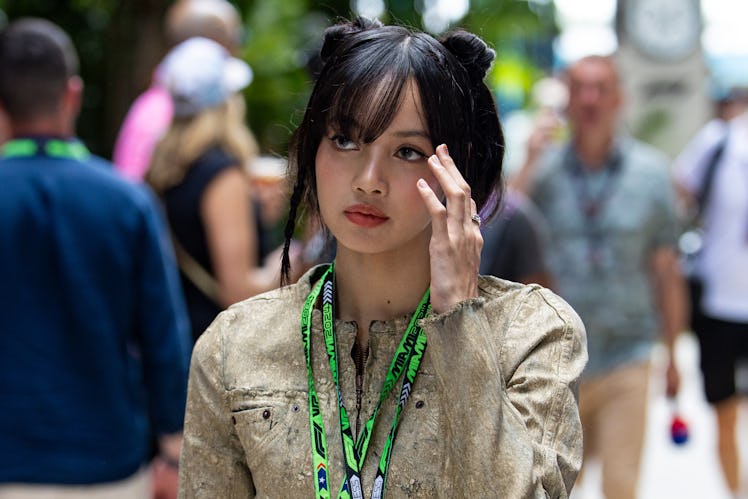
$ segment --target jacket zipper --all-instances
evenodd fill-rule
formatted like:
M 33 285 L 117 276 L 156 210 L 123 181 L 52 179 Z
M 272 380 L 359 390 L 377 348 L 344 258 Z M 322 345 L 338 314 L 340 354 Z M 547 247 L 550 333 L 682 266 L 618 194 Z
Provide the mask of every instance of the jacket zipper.
M 363 393 L 364 375 L 365 366 L 369 353 L 369 344 L 361 345 L 357 339 L 354 343 L 351 353 L 354 363 L 356 371 L 355 379 L 356 411 L 356 420 L 354 430 L 354 440 L 358 439 L 359 430 L 361 425 L 361 410 Z

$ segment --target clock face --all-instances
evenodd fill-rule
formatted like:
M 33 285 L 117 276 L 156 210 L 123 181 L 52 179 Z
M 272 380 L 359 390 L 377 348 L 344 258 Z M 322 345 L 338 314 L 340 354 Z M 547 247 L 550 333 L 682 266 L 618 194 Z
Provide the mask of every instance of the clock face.
M 698 0 L 627 0 L 624 5 L 626 10 L 624 19 L 625 29 L 635 47 L 651 58 L 664 61 L 677 61 L 686 58 L 696 50 L 699 44 L 701 32 L 701 25 L 700 6 Z

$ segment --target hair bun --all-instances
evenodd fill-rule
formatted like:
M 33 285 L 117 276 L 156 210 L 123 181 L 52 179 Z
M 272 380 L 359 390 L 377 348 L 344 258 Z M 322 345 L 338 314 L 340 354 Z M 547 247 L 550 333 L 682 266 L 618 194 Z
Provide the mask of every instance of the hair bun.
M 489 47 L 482 39 L 473 34 L 463 30 L 456 30 L 446 35 L 442 38 L 441 42 L 449 52 L 453 54 L 466 69 L 474 82 L 482 82 L 495 57 L 495 51 Z
M 360 16 L 353 20 L 340 23 L 327 28 L 324 33 L 324 39 L 322 47 L 320 51 L 320 55 L 323 65 L 327 60 L 335 51 L 342 40 L 352 35 L 368 30 L 378 28 L 383 26 L 381 22 L 375 19 L 371 19 Z

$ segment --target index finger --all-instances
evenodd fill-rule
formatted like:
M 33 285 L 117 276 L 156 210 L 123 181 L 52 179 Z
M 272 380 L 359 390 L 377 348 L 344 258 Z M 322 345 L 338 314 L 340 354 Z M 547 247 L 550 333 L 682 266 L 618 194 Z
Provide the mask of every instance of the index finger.
M 450 155 L 446 144 L 440 144 L 436 149 L 436 154 L 441 163 L 458 186 L 464 191 L 469 193 L 470 187 L 457 167 L 454 161 Z

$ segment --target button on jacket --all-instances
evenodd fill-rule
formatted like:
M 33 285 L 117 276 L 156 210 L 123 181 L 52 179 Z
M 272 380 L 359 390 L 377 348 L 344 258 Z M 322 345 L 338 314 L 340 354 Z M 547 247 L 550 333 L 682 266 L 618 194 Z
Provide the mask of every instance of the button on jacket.
M 526 286 L 490 277 L 480 277 L 480 297 L 460 303 L 444 314 L 430 316 L 420 322 L 429 342 L 413 390 L 405 408 L 394 445 L 385 493 L 386 497 L 567 497 L 581 465 L 582 436 L 576 397 L 577 381 L 587 360 L 585 330 L 577 314 L 562 299 L 537 285 Z M 180 497 L 314 497 L 309 421 L 307 371 L 300 330 L 300 314 L 320 268 L 309 271 L 299 283 L 240 302 L 221 314 L 196 344 L 192 359 L 180 479 Z M 335 389 L 325 351 L 320 310 L 315 310 L 312 319 L 312 366 L 324 422 L 329 458 L 329 490 L 335 498 L 345 477 Z M 387 369 L 410 318 L 404 317 L 370 324 L 369 354 L 364 373 L 361 419 L 363 424 L 376 406 Z M 341 389 L 351 423 L 355 427 L 355 365 L 351 356 L 357 324 L 336 321 Z M 381 406 L 361 475 L 365 497 L 369 497 L 381 452 L 394 415 L 400 383 Z

